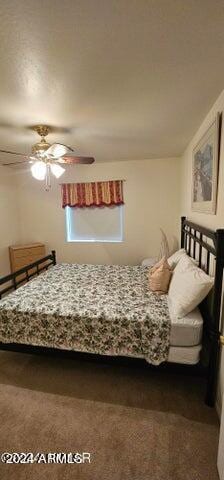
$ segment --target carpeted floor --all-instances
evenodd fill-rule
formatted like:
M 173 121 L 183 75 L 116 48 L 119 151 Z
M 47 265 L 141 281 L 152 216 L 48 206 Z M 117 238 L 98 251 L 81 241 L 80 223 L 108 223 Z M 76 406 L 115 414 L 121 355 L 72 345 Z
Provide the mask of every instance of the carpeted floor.
M 91 464 L 47 465 L 42 464 L 14 465 L 0 463 L 0 480 L 36 480 L 43 479 L 62 480 L 75 479 L 98 480 L 217 480 L 216 460 L 218 439 L 218 422 L 215 410 L 205 406 L 203 402 L 203 381 L 197 378 L 185 377 L 171 373 L 152 371 L 145 368 L 113 364 L 102 364 L 71 359 L 0 352 L 0 452 L 91 452 Z

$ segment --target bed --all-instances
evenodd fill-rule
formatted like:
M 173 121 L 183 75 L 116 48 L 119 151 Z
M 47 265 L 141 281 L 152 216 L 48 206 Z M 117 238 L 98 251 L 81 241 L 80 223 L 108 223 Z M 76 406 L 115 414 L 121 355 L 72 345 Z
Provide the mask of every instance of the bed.
M 181 245 L 191 257 L 198 258 L 199 266 L 210 273 L 210 255 L 216 257 L 215 278 L 213 292 L 199 307 L 182 319 L 174 319 L 170 314 L 166 295 L 158 296 L 148 290 L 148 268 L 143 266 L 56 264 L 56 256 L 54 251 L 46 257 L 0 280 L 0 348 L 6 350 L 33 351 L 29 349 L 83 352 L 89 354 L 142 358 L 156 367 L 165 362 L 200 367 L 204 361 L 203 369 L 206 373 L 208 381 L 206 404 L 214 405 L 220 335 L 219 330 L 219 318 L 221 302 L 222 276 L 224 261 L 224 230 L 212 231 L 196 225 L 182 217 L 181 224 Z M 6 296 L 12 289 L 17 290 Z

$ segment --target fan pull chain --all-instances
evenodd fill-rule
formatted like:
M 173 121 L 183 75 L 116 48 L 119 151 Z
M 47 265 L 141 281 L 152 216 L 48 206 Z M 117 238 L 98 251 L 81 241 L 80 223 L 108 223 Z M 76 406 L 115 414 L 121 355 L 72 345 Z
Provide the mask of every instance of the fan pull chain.
M 45 185 L 45 190 L 48 191 L 50 190 L 51 186 L 51 178 L 50 165 L 48 162 L 46 165 L 46 170 Z

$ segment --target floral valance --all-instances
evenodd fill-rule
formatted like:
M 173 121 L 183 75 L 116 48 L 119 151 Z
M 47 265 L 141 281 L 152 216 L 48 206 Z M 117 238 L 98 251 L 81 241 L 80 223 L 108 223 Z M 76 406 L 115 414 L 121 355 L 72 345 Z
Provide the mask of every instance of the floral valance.
M 61 185 L 62 191 L 62 207 L 65 208 L 66 206 L 75 207 L 107 206 L 116 205 L 120 205 L 124 203 L 123 196 L 123 180 L 113 180 L 111 181 L 96 182 L 84 183 L 70 183 Z

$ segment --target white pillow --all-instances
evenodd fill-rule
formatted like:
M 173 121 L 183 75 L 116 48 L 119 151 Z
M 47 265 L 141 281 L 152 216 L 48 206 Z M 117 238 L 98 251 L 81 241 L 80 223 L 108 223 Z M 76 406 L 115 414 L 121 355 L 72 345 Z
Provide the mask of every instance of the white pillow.
M 185 250 L 184 252 L 181 256 L 175 268 L 175 272 L 177 269 L 177 272 L 183 272 L 192 267 L 193 266 L 198 266 L 198 262 L 194 259 L 188 255 L 187 254 Z
M 186 255 L 186 253 L 185 249 L 180 249 L 177 251 L 168 258 L 167 260 L 171 268 L 174 269 L 179 261 L 183 255 Z
M 151 267 L 155 265 L 157 261 L 157 258 L 151 257 L 152 258 L 148 258 L 144 259 L 141 263 L 141 266 Z
M 174 317 L 181 318 L 185 316 L 199 305 L 209 292 L 213 286 L 214 280 L 202 270 L 195 265 L 187 255 L 184 255 L 179 261 L 177 266 L 174 271 L 170 284 L 168 295 L 168 300 L 170 309 Z
M 185 249 L 181 249 L 176 252 L 170 257 L 167 260 L 171 268 L 172 269 L 174 270 L 177 266 L 178 265 L 180 260 L 184 257 L 188 259 L 189 260 L 189 264 L 192 264 L 198 266 L 198 261 L 195 259 L 191 257 L 186 253 Z

